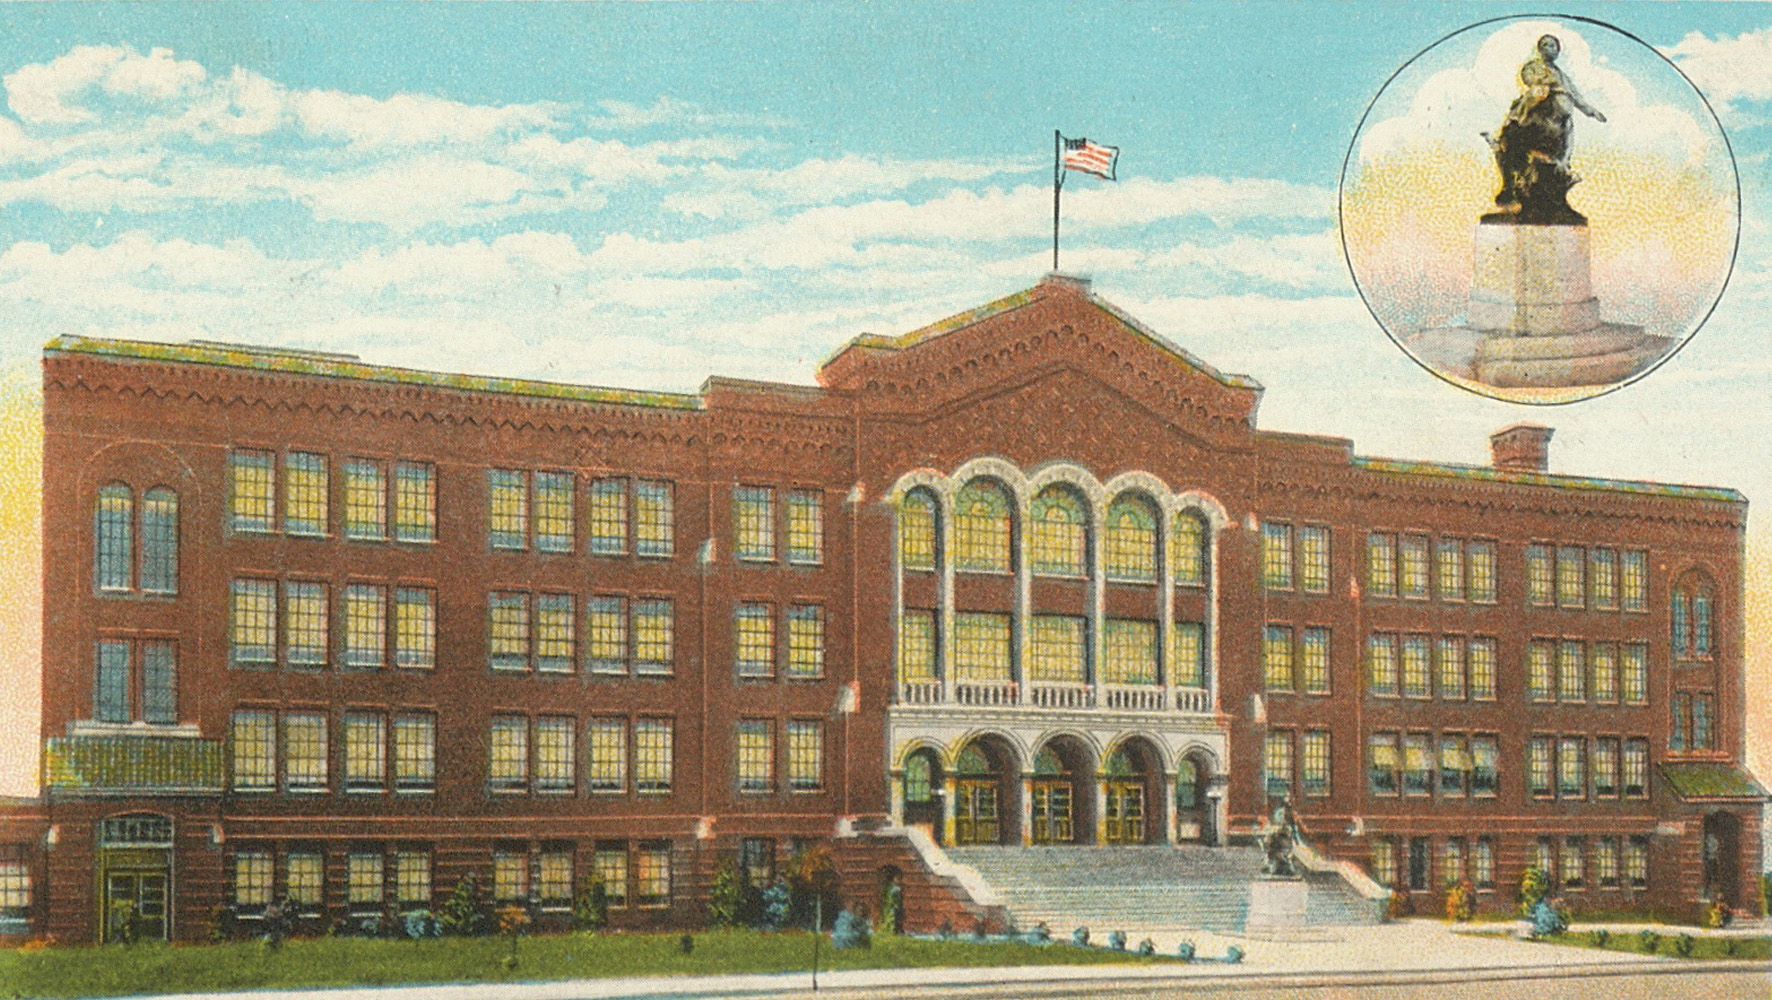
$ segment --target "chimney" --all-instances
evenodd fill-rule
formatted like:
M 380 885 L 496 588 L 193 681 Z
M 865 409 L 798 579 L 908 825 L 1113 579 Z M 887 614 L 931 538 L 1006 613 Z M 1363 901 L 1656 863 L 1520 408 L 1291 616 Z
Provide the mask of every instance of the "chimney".
M 1493 467 L 1497 470 L 1544 473 L 1548 467 L 1548 445 L 1554 433 L 1554 428 L 1534 424 L 1522 423 L 1503 428 L 1490 436 Z

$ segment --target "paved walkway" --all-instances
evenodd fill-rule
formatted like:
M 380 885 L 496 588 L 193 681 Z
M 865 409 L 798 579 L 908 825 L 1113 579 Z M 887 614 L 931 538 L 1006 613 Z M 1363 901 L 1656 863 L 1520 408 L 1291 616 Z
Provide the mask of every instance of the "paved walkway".
M 1456 933 L 1440 922 L 1411 921 L 1387 925 L 1306 930 L 1283 940 L 1177 930 L 1150 934 L 1156 947 L 1171 955 L 1182 939 L 1193 941 L 1201 957 L 1219 957 L 1234 943 L 1247 953 L 1242 963 L 1198 962 L 1192 964 L 889 969 L 830 972 L 818 976 L 820 989 L 840 993 L 897 992 L 926 988 L 1048 984 L 1086 992 L 1089 983 L 1283 983 L 1294 985 L 1370 982 L 1428 983 L 1483 979 L 1665 973 L 1722 969 L 1755 972 L 1753 963 L 1685 962 L 1670 958 L 1532 943 L 1507 937 Z M 812 987 L 809 973 L 606 979 L 524 983 L 265 991 L 252 994 L 255 1000 L 598 1000 L 605 998 L 798 995 Z

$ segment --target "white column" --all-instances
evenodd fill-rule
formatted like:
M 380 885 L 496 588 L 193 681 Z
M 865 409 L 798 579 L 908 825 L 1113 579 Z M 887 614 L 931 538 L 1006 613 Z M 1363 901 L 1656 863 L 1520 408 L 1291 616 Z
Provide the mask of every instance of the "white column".
M 890 821 L 893 826 L 904 826 L 904 808 L 905 802 L 903 781 L 904 775 L 902 768 L 894 768 L 889 772 L 890 796 Z
M 1031 845 L 1032 823 L 1032 801 L 1031 786 L 1034 773 L 1030 770 L 1022 772 L 1020 776 L 1020 843 L 1024 846 Z
M 1178 845 L 1179 812 L 1176 805 L 1176 794 L 1179 771 L 1166 773 L 1164 785 L 1165 804 L 1161 813 L 1166 816 L 1167 842 L 1172 846 Z

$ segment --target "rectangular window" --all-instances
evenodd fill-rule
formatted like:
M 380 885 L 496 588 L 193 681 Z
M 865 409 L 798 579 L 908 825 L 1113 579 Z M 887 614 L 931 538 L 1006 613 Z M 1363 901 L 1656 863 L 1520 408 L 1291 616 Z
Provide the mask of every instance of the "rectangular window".
M 1462 882 L 1466 877 L 1466 841 L 1459 837 L 1452 837 L 1445 840 L 1442 845 L 1441 856 L 1441 874 L 1443 883 L 1450 885 Z
M 273 711 L 241 710 L 233 712 L 230 728 L 230 740 L 232 747 L 232 788 L 236 791 L 272 791 L 276 785 L 276 719 Z
M 1293 539 L 1291 526 L 1283 523 L 1264 523 L 1262 527 L 1263 547 L 1263 584 L 1267 589 L 1293 590 Z
M 1688 737 L 1690 722 L 1690 695 L 1685 693 L 1675 693 L 1670 703 L 1671 715 L 1671 725 L 1668 742 L 1668 751 L 1673 752 L 1682 752 L 1688 749 Z
M 786 674 L 790 679 L 815 679 L 824 676 L 825 636 L 824 608 L 810 605 L 790 607 L 787 615 L 788 637 L 788 654 Z
M 1529 856 L 1529 867 L 1535 868 L 1542 872 L 1549 878 L 1554 880 L 1556 872 L 1555 857 L 1551 837 L 1539 837 L 1533 842 Z
M 1625 645 L 1622 650 L 1621 683 L 1623 699 L 1626 703 L 1636 705 L 1646 704 L 1648 700 L 1648 644 L 1634 643 Z
M 1559 546 L 1556 556 L 1556 573 L 1557 605 L 1567 608 L 1578 608 L 1583 607 L 1586 589 L 1584 577 L 1586 550 L 1579 546 Z
M 1401 535 L 1398 542 L 1400 571 L 1399 588 L 1402 597 L 1410 599 L 1426 599 L 1429 595 L 1428 538 L 1420 535 Z
M 1553 555 L 1551 547 L 1543 544 L 1531 544 L 1526 547 L 1525 553 L 1528 603 L 1541 606 L 1553 605 L 1554 594 L 1553 590 L 1554 578 Z
M 436 724 L 434 716 L 427 714 L 404 714 L 395 717 L 393 731 L 393 752 L 395 788 L 400 791 L 425 792 L 434 790 L 436 775 Z
M 530 650 L 530 595 L 526 593 L 493 591 L 488 596 L 488 641 L 489 663 L 492 670 L 519 671 L 528 670 Z
M 1463 602 L 1465 592 L 1463 558 L 1463 543 L 1460 539 L 1444 538 L 1436 543 L 1436 593 L 1441 601 Z
M 291 711 L 283 716 L 284 783 L 286 790 L 293 792 L 319 792 L 325 790 L 328 780 L 327 720 L 323 714 Z
M 636 791 L 642 793 L 661 794 L 670 792 L 672 784 L 673 760 L 673 728 L 669 719 L 639 719 L 634 726 L 635 777 Z
M 1407 880 L 1410 891 L 1424 891 L 1429 887 L 1431 858 L 1429 838 L 1415 837 L 1409 840 Z
M 597 793 L 623 793 L 627 787 L 627 770 L 626 721 L 620 718 L 606 717 L 591 720 L 587 728 L 587 739 L 589 743 L 587 785 L 589 791 Z
M 936 560 L 936 526 L 934 500 L 924 489 L 908 494 L 899 501 L 897 525 L 900 563 L 907 570 L 933 571 Z
M 1439 761 L 1438 794 L 1442 797 L 1464 797 L 1467 792 L 1467 777 L 1471 767 L 1465 737 L 1455 734 L 1443 734 L 1439 741 Z
M 315 668 L 325 667 L 328 659 L 329 620 L 328 597 L 325 584 L 290 581 L 284 584 L 284 661 L 287 666 Z
M 748 794 L 768 794 L 774 792 L 774 742 L 772 721 L 759 719 L 742 719 L 736 723 L 736 750 L 738 791 Z
M 258 915 L 272 900 L 272 874 L 273 868 L 271 854 L 262 850 L 241 850 L 234 854 L 234 903 L 243 910 Z
M 238 667 L 265 667 L 276 663 L 277 585 L 274 581 L 237 579 L 232 584 L 230 611 L 230 665 Z
M 815 720 L 789 720 L 786 726 L 786 748 L 789 786 L 794 791 L 815 791 L 823 787 L 823 754 L 824 734 L 822 722 Z
M 1368 741 L 1368 773 L 1370 793 L 1376 796 L 1397 796 L 1400 789 L 1399 772 L 1400 766 L 1398 738 L 1396 733 L 1377 732 L 1370 735 Z
M 1528 740 L 1527 750 L 1528 791 L 1533 798 L 1549 798 L 1553 796 L 1553 740 L 1548 737 L 1533 737 Z
M 1264 769 L 1266 794 L 1270 797 L 1291 796 L 1293 788 L 1293 732 L 1287 729 L 1271 729 L 1265 734 L 1264 749 Z
M 1601 703 L 1616 703 L 1619 697 L 1618 650 L 1617 645 L 1610 643 L 1596 643 L 1591 647 L 1590 662 L 1592 681 L 1592 696 L 1595 701 Z
M 1474 700 L 1494 701 L 1497 697 L 1496 676 L 1496 643 L 1492 637 L 1474 637 L 1469 640 L 1467 651 L 1470 697 Z
M 1292 692 L 1296 686 L 1293 659 L 1293 634 L 1290 626 L 1268 625 L 1264 630 L 1262 649 L 1264 684 L 1266 690 Z
M 536 598 L 535 655 L 538 672 L 555 673 L 571 673 L 576 662 L 576 620 L 572 594 L 538 594 Z
M 775 555 L 775 528 L 773 506 L 773 491 L 770 487 L 738 486 L 733 489 L 733 515 L 735 536 L 734 553 L 739 560 L 764 561 L 774 560 Z
M 1647 837 L 1632 837 L 1624 842 L 1624 864 L 1625 876 L 1633 890 L 1647 888 L 1649 882 L 1648 861 L 1648 848 Z
M 1617 888 L 1619 884 L 1620 864 L 1619 839 L 1612 837 L 1602 837 L 1595 842 L 1593 859 L 1594 877 L 1600 888 Z
M 792 491 L 787 496 L 787 558 L 790 563 L 805 565 L 819 565 L 822 561 L 823 539 L 823 494 L 815 491 Z
M 624 554 L 627 549 L 628 521 L 628 485 L 626 479 L 612 478 L 600 478 L 592 481 L 590 488 L 590 551 L 595 554 L 607 555 Z
M 395 540 L 402 542 L 434 542 L 437 538 L 437 493 L 434 467 L 426 463 L 400 462 L 395 466 Z
M 1409 698 L 1425 699 L 1431 696 L 1430 679 L 1430 636 L 1413 634 L 1403 637 L 1401 664 L 1402 672 L 1402 694 Z
M 1586 775 L 1586 741 L 1579 738 L 1564 738 L 1558 741 L 1558 796 L 1565 799 L 1583 799 L 1587 798 Z
M 328 529 L 328 469 L 326 456 L 316 454 L 292 452 L 285 456 L 284 465 L 285 485 L 284 530 L 292 535 L 324 536 Z
M 538 793 L 571 794 L 576 790 L 576 721 L 569 717 L 545 716 L 535 721 L 535 765 L 534 788 Z
M 344 746 L 344 784 L 347 791 L 382 791 L 386 784 L 387 770 L 386 721 L 379 713 L 345 712 L 342 727 Z
M 1592 608 L 1612 611 L 1618 607 L 1618 558 L 1616 550 L 1605 548 L 1596 548 L 1589 551 L 1589 583 Z
M 1585 862 L 1585 842 L 1583 838 L 1571 836 L 1562 839 L 1559 863 L 1562 887 L 1569 889 L 1580 889 L 1586 887 Z
M 1302 687 L 1306 694 L 1325 695 L 1330 693 L 1330 629 L 1319 627 L 1306 627 L 1300 632 L 1299 657 L 1299 670 Z
M 589 670 L 599 674 L 625 674 L 627 670 L 627 626 L 623 599 L 615 596 L 600 596 L 587 599 L 586 606 L 587 655 Z
M 669 843 L 642 843 L 635 854 L 635 889 L 637 905 L 643 907 L 665 907 L 669 905 L 671 893 L 671 856 Z
M 1102 668 L 1102 681 L 1107 684 L 1120 685 L 1153 685 L 1157 683 L 1157 630 L 1155 622 L 1114 619 L 1108 619 L 1104 626 L 1104 660 Z
M 101 488 L 94 519 L 96 585 L 102 591 L 130 591 L 134 566 L 133 544 L 135 532 L 132 492 L 126 485 L 114 484 Z
M 1174 645 L 1171 658 L 1174 674 L 1174 683 L 1181 688 L 1204 689 L 1207 683 L 1204 653 L 1204 628 L 1202 623 L 1197 622 L 1177 621 L 1174 625 L 1172 636 Z
M 767 838 L 745 838 L 741 841 L 738 866 L 746 886 L 757 888 L 768 887 L 775 879 L 775 840 Z
M 1648 740 L 1639 738 L 1624 741 L 1622 791 L 1625 798 L 1646 798 L 1648 793 L 1649 757 Z
M 568 846 L 545 849 L 537 855 L 537 869 L 536 890 L 544 909 L 559 911 L 569 909 L 573 895 L 573 853 Z
M 1496 603 L 1496 550 L 1494 542 L 1482 541 L 1471 541 L 1468 547 L 1468 598 L 1475 603 Z
M 285 894 L 304 916 L 315 912 L 322 902 L 324 886 L 324 857 L 318 853 L 296 852 L 284 856 L 285 876 Z
M 771 606 L 759 603 L 740 603 L 734 609 L 734 661 L 738 676 L 748 678 L 769 678 L 775 675 L 775 650 L 774 619 Z
M 1647 552 L 1642 550 L 1628 550 L 1621 553 L 1621 605 L 1625 611 L 1645 611 L 1647 607 L 1648 577 L 1648 565 Z
M 175 724 L 178 720 L 177 691 L 177 648 L 175 643 L 164 641 L 146 641 L 141 644 L 142 670 L 142 720 L 151 724 Z
M 230 483 L 230 525 L 233 531 L 267 533 L 276 531 L 274 455 L 269 451 L 234 450 L 229 455 Z
M 1398 673 L 1397 638 L 1394 634 L 1374 633 L 1369 635 L 1367 655 L 1368 664 L 1369 691 L 1373 696 L 1394 697 L 1398 694 Z
M 346 866 L 347 882 L 347 901 L 353 911 L 378 909 L 383 902 L 384 890 L 384 858 L 380 853 L 348 853 Z
M 520 716 L 494 716 L 490 721 L 489 746 L 488 787 L 495 792 L 524 792 L 528 785 L 528 721 Z
M 613 909 L 624 909 L 627 905 L 629 893 L 629 877 L 628 854 L 626 844 L 621 842 L 598 842 L 594 859 L 598 879 L 603 884 L 608 905 Z
M 1493 798 L 1497 795 L 1499 786 L 1499 739 L 1492 735 L 1477 735 L 1470 738 L 1471 762 L 1470 792 L 1473 797 Z
M 124 641 L 101 641 L 96 644 L 96 663 L 94 697 L 94 718 L 99 722 L 122 723 L 129 722 L 131 716 L 129 695 L 131 644 Z
M 1300 587 L 1303 592 L 1313 594 L 1326 594 L 1330 588 L 1331 568 L 1330 529 L 1326 527 L 1305 525 L 1298 530 Z
M 1367 560 L 1368 564 L 1368 593 L 1373 596 L 1394 597 L 1397 592 L 1397 572 L 1395 540 L 1393 535 L 1382 533 L 1370 533 L 1368 540 Z
M 343 533 L 347 539 L 365 541 L 384 541 L 387 534 L 388 498 L 385 472 L 381 462 L 360 458 L 347 460 L 344 467 L 344 518 Z
M 395 664 L 401 668 L 432 669 L 435 664 L 436 634 L 435 592 L 429 589 L 411 588 L 398 588 L 395 593 Z
M 343 592 L 344 614 L 344 665 L 351 668 L 376 669 L 383 666 L 386 644 L 386 590 L 379 586 L 356 584 L 345 587 Z
M 1425 796 L 1431 793 L 1435 771 L 1434 754 L 1430 735 L 1425 733 L 1407 733 L 1403 739 L 1403 762 L 1404 766 L 1403 783 L 1404 794 L 1411 796 Z
M 543 472 L 535 473 L 535 547 L 538 552 L 567 553 L 574 549 L 575 502 L 575 479 L 571 472 Z
M 1030 622 L 1028 679 L 1035 682 L 1082 684 L 1087 679 L 1086 620 L 1081 617 L 1050 615 L 1034 615 Z
M 1715 749 L 1713 744 L 1712 715 L 1713 696 L 1709 694 L 1693 694 L 1692 699 L 1692 729 L 1691 750 L 1708 750 Z
M 488 544 L 495 549 L 522 549 L 527 547 L 529 510 L 528 505 L 528 474 L 522 471 L 492 469 L 486 475 L 488 490 Z
M 520 848 L 507 847 L 494 850 L 492 895 L 495 902 L 524 901 L 528 894 L 529 878 L 528 853 Z
M 1585 702 L 1585 647 L 1580 641 L 1563 640 L 1559 645 L 1558 656 L 1558 692 L 1560 701 L 1571 703 Z
M 431 902 L 432 891 L 431 876 L 431 858 L 428 852 L 408 850 L 402 850 L 395 853 L 395 903 L 402 908 L 415 908 L 428 907 Z
M 1370 869 L 1373 880 L 1381 885 L 1389 887 L 1395 885 L 1397 877 L 1397 865 L 1395 844 L 1393 840 L 1383 837 L 1370 838 Z
M 1441 636 L 1437 643 L 1438 665 L 1438 695 L 1443 700 L 1462 700 L 1466 697 L 1465 664 L 1465 642 L 1460 636 Z
M 1472 881 L 1478 890 L 1486 890 L 1495 888 L 1495 854 L 1493 841 L 1488 837 L 1478 838 L 1473 847 L 1471 857 Z
M 672 602 L 667 599 L 638 599 L 632 602 L 634 672 L 639 675 L 666 676 L 672 674 L 674 659 L 674 611 Z
M 1553 642 L 1546 640 L 1530 640 L 1527 649 L 1527 690 L 1529 700 L 1535 702 L 1552 702 L 1556 700 L 1556 648 Z
M 897 680 L 901 683 L 929 683 L 936 680 L 934 612 L 927 610 L 906 609 L 901 616 L 896 654 Z M 1030 679 L 1041 680 L 1041 623 L 1045 616 L 1036 616 L 1033 620 L 1033 651 L 1034 663 L 1030 665 Z M 1077 653 L 1081 654 L 1081 645 L 1079 641 Z
M 1307 796 L 1328 796 L 1331 790 L 1330 777 L 1330 732 L 1312 729 L 1303 733 L 1301 737 L 1301 773 L 1302 793 Z
M 1010 620 L 1008 615 L 960 612 L 955 615 L 955 679 L 961 681 L 981 681 L 986 682 L 1007 681 L 1011 679 Z
M 662 481 L 636 480 L 634 484 L 635 532 L 635 550 L 637 555 L 645 557 L 668 557 L 673 553 L 674 537 L 673 496 L 671 483 Z
M 1616 737 L 1602 737 L 1595 740 L 1592 748 L 1591 767 L 1594 797 L 1599 798 L 1617 798 L 1619 794 L 1619 777 L 1620 743 Z

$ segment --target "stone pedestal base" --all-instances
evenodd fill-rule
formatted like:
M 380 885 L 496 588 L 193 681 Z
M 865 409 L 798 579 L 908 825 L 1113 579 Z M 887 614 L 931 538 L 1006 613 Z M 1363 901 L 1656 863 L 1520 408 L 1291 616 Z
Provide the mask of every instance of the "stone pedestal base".
M 1250 884 L 1248 914 L 1244 929 L 1251 931 L 1296 928 L 1304 926 L 1308 887 L 1301 878 L 1263 878 Z

